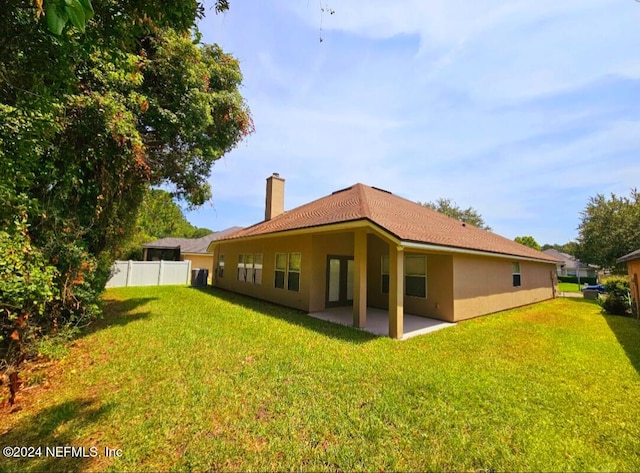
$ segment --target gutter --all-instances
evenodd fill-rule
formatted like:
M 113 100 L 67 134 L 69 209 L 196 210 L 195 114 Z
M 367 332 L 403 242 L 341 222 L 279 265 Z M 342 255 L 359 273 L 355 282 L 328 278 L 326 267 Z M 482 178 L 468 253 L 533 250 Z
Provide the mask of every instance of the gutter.
M 514 260 L 538 262 L 550 264 L 558 264 L 554 261 L 517 255 L 513 255 L 477 250 L 459 248 L 421 243 L 400 241 L 400 245 L 405 248 L 413 249 L 437 251 L 449 253 L 464 254 L 478 256 L 493 257 Z
M 272 238 L 279 235 L 292 235 L 304 233 L 310 233 L 313 231 L 332 231 L 336 229 L 341 229 L 348 230 L 356 228 L 368 227 L 383 235 L 386 239 L 388 244 L 393 244 L 405 248 L 420 250 L 435 251 L 447 253 L 465 254 L 469 255 L 501 258 L 513 260 L 528 261 L 550 264 L 556 264 L 560 262 L 559 260 L 552 261 L 552 260 L 484 251 L 437 245 L 400 240 L 399 238 L 368 219 L 359 219 L 353 221 L 288 230 L 244 237 L 214 240 L 210 242 L 207 248 L 207 253 L 212 253 L 214 249 L 218 244 L 237 241 L 246 239 L 251 240 L 266 238 Z M 365 225 L 361 225 L 364 220 Z

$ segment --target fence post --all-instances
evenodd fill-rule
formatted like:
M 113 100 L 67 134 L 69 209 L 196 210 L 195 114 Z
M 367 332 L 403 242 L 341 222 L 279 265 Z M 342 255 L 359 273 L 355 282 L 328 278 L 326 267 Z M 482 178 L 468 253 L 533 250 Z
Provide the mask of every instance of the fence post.
M 130 286 L 131 276 L 131 275 L 133 268 L 132 262 L 130 259 L 127 264 L 127 271 L 126 282 L 125 287 L 126 287 Z
M 192 264 L 191 260 L 187 260 L 188 262 L 186 279 L 186 283 L 184 283 L 188 285 L 190 284 L 191 272 L 191 264 Z
M 158 276 L 158 285 L 162 285 L 163 280 L 164 266 L 164 260 L 161 260 L 160 262 Z

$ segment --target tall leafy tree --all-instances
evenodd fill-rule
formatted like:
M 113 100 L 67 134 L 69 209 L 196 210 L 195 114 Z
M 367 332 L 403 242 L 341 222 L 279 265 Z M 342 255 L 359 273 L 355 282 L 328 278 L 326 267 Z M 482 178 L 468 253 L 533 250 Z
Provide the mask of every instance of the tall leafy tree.
M 514 241 L 521 244 L 529 247 L 536 250 L 540 251 L 543 249 L 542 248 L 538 243 L 533 236 L 527 236 L 529 235 L 525 236 L 519 236 L 515 237 Z
M 478 211 L 471 207 L 464 209 L 457 205 L 455 202 L 448 198 L 440 198 L 433 202 L 418 202 L 421 206 L 427 207 L 442 213 L 450 217 L 455 218 L 469 224 L 473 225 L 482 229 L 490 231 L 492 229 L 486 223 Z
M 16 338 L 15 327 L 38 321 L 40 327 L 69 323 L 96 313 L 99 295 L 107 279 L 112 260 L 135 225 L 138 208 L 149 185 L 162 184 L 171 187 L 172 193 L 193 205 L 200 205 L 212 195 L 207 181 L 212 165 L 253 130 L 250 113 L 239 91 L 242 78 L 238 61 L 216 45 L 201 44 L 195 26 L 205 9 L 196 0 L 97 0 L 59 1 L 7 0 L 4 5 L 0 42 L 0 197 L 0 228 L 9 230 L 0 243 L 0 252 L 38 253 L 21 267 L 40 265 L 53 279 L 50 287 L 53 297 L 45 301 L 47 307 L 35 314 L 27 307 L 16 308 L 0 293 L 0 345 Z M 64 7 L 48 14 L 47 6 L 63 4 L 76 8 L 77 19 Z M 76 3 L 95 12 L 80 22 Z M 51 15 L 66 16 L 63 27 L 51 28 Z M 7 284 L 25 284 L 25 278 L 13 278 Z M 39 15 L 42 5 L 45 15 Z
M 141 245 L 162 238 L 169 237 L 198 238 L 210 234 L 212 230 L 205 228 L 198 228 L 189 223 L 180 207 L 174 200 L 170 192 L 160 189 L 147 189 L 138 211 L 138 215 L 133 232 L 123 248 L 117 254 L 118 259 L 141 259 L 143 254 Z
M 575 256 L 577 244 L 575 241 L 570 241 L 562 245 L 558 244 L 546 244 L 542 245 L 542 250 L 553 249 L 570 255 Z
M 616 269 L 616 259 L 640 248 L 640 194 L 637 190 L 633 189 L 628 197 L 612 194 L 608 197 L 600 194 L 590 198 L 585 208 L 581 213 L 581 221 L 578 228 L 579 233 L 576 251 L 576 257 L 583 262 L 597 265 L 607 269 Z

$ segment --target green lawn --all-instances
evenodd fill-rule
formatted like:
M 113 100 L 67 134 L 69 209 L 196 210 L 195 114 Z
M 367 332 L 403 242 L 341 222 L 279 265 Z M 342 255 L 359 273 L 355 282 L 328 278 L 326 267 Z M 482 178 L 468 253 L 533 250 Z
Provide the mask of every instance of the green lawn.
M 558 291 L 561 292 L 573 292 L 580 293 L 581 291 L 582 285 L 575 283 L 559 282 L 558 285 Z
M 299 312 L 223 292 L 180 287 L 110 289 L 106 294 L 108 316 L 91 332 L 77 340 L 64 361 L 47 368 L 57 374 L 50 383 L 23 393 L 24 409 L 1 417 L 0 445 L 67 445 L 122 449 L 123 457 L 70 459 L 44 458 L 0 461 L 0 471 L 149 471 L 184 470 L 217 471 L 319 470 L 610 471 L 640 471 L 640 326 L 634 319 L 602 315 L 594 301 L 563 298 L 461 323 L 457 326 L 400 342 L 314 319 Z

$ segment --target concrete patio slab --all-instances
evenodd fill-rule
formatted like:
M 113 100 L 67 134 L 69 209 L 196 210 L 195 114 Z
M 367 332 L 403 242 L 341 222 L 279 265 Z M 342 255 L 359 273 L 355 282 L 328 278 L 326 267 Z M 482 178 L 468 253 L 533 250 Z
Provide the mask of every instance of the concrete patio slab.
M 434 319 L 408 314 L 404 313 L 404 331 L 403 340 L 449 327 L 455 326 L 457 324 Z M 388 310 L 367 307 L 366 327 L 362 330 L 380 336 L 389 336 Z M 342 307 L 340 308 L 330 309 L 320 312 L 308 313 L 312 317 L 339 324 L 352 327 L 353 322 L 352 307 Z

